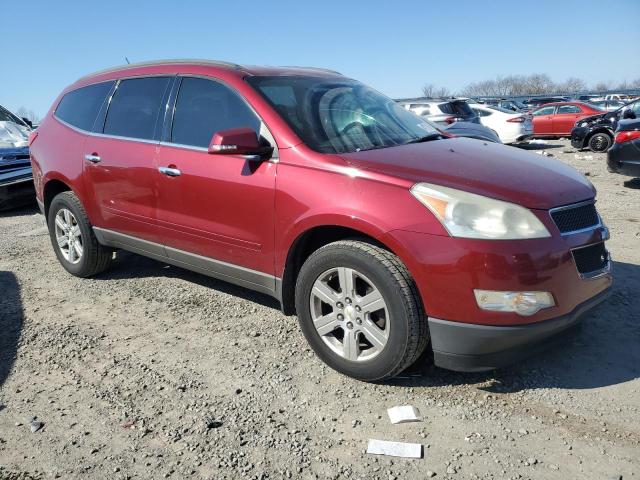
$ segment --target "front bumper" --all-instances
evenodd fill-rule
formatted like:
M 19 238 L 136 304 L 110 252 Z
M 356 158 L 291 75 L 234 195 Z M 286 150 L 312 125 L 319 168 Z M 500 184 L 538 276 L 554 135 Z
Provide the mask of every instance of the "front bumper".
M 475 325 L 432 318 L 428 320 L 435 364 L 440 367 L 451 370 L 468 372 L 489 370 L 502 367 L 535 354 L 552 345 L 552 337 L 559 339 L 558 334 L 567 330 L 580 322 L 586 313 L 606 299 L 610 293 L 610 287 L 601 293 L 577 306 L 571 313 L 541 322 L 514 326 Z
M 581 149 L 585 147 L 585 140 L 587 136 L 589 131 L 589 127 L 573 127 L 571 134 L 571 144 L 573 148 L 577 149 Z

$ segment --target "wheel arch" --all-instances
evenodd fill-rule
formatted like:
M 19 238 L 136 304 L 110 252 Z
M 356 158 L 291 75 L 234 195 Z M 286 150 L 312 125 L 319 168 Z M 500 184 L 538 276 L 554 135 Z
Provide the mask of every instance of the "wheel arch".
M 323 246 L 336 241 L 348 239 L 355 239 L 367 242 L 389 251 L 401 258 L 405 255 L 400 255 L 398 251 L 399 247 L 390 242 L 390 238 L 382 231 L 369 224 L 354 225 L 336 224 L 334 219 L 333 223 L 325 223 L 309 226 L 299 233 L 290 244 L 283 266 L 281 279 L 278 286 L 278 292 L 284 315 L 295 315 L 295 285 L 300 268 L 311 254 Z
M 68 180 L 63 178 L 54 177 L 48 179 L 44 184 L 43 191 L 43 195 L 44 211 L 45 219 L 48 218 L 49 208 L 53 199 L 55 198 L 55 196 L 65 191 L 73 191 Z
M 589 132 L 585 138 L 585 143 L 589 143 L 588 142 L 594 135 L 599 133 L 603 133 L 607 135 L 612 139 L 614 138 L 614 135 L 611 130 L 603 126 L 601 127 L 596 128 Z

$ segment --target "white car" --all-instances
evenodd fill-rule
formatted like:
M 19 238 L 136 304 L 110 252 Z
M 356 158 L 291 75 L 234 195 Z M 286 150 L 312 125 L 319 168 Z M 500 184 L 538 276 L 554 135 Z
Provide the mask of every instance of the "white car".
M 524 142 L 533 136 L 533 126 L 530 115 L 521 113 L 517 113 L 497 106 L 493 106 L 478 104 L 470 104 L 471 108 L 478 114 L 481 123 L 495 132 L 504 144 L 510 144 Z

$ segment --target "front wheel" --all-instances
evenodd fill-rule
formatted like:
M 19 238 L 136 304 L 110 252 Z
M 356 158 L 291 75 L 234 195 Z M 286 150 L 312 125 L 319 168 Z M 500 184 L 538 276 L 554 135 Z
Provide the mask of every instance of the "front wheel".
M 612 144 L 612 139 L 608 134 L 600 132 L 601 133 L 597 133 L 590 137 L 588 144 L 589 149 L 594 152 L 606 152 Z
M 300 326 L 309 344 L 320 358 L 333 369 L 346 375 L 365 381 L 380 381 L 396 375 L 412 364 L 424 350 L 428 342 L 428 329 L 422 303 L 412 278 L 404 265 L 397 256 L 380 247 L 356 240 L 346 240 L 328 244 L 312 254 L 301 267 L 296 286 L 296 307 Z

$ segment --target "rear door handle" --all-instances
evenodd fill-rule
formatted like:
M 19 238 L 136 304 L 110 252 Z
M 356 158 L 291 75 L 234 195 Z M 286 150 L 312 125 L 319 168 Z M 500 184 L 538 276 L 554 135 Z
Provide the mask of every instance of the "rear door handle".
M 86 154 L 85 156 L 85 160 L 86 160 L 95 164 L 95 163 L 99 163 L 101 160 L 100 156 L 99 156 L 95 154 Z
M 180 170 L 176 168 L 166 167 L 159 167 L 158 170 L 162 173 L 168 176 L 175 177 L 182 175 Z

